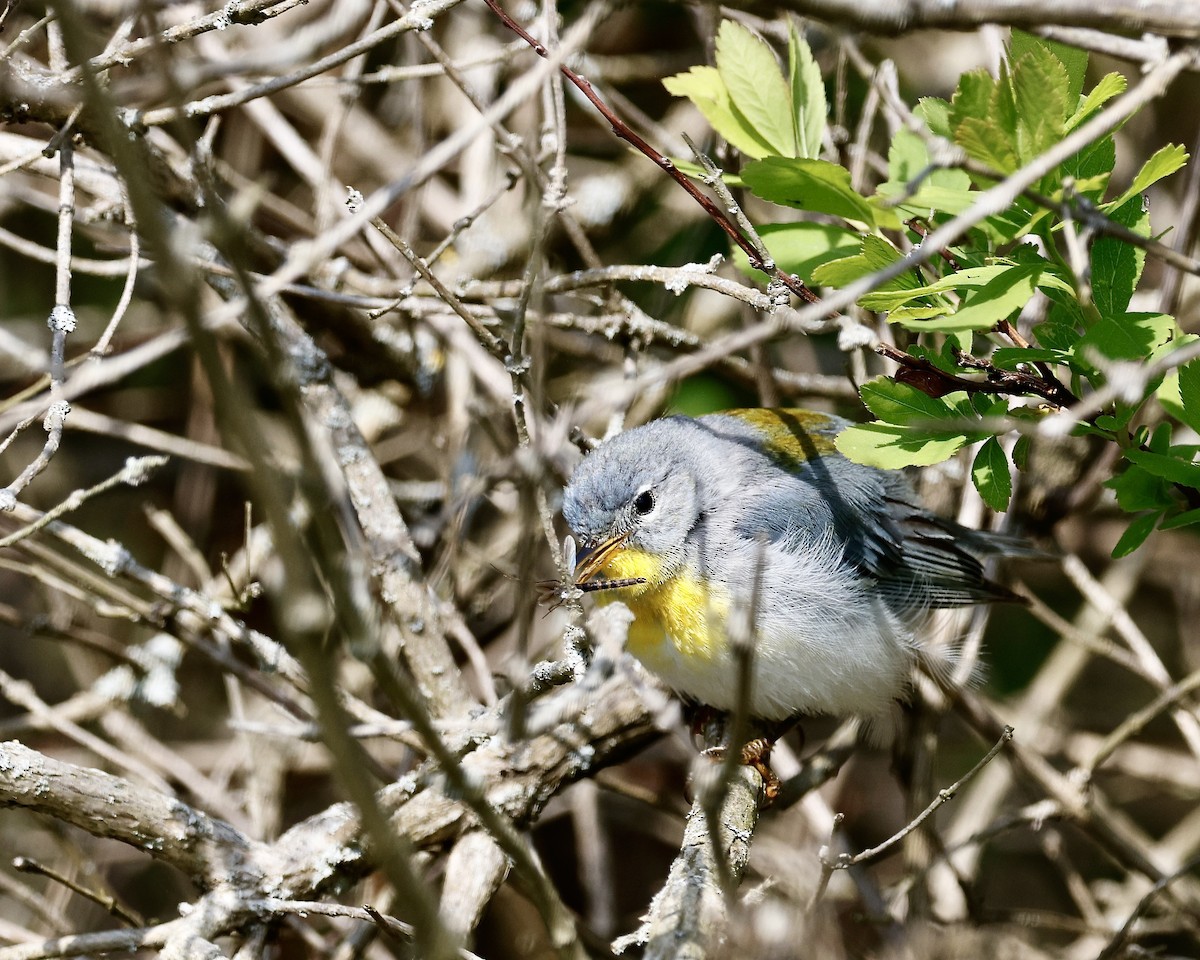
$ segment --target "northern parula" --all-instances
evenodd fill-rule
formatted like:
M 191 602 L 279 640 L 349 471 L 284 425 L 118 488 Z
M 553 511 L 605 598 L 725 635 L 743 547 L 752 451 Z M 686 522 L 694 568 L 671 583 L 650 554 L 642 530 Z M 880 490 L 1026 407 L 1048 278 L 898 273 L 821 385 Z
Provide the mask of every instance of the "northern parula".
M 576 570 L 576 582 L 603 588 L 594 578 L 630 583 L 596 592 L 600 600 L 623 600 L 634 613 L 627 648 L 678 693 L 717 709 L 734 709 L 739 678 L 730 637 L 736 618 L 742 617 L 743 634 L 753 639 L 750 714 L 765 720 L 784 720 L 800 713 L 884 719 L 904 695 L 922 645 L 916 633 L 929 609 L 1016 598 L 985 577 L 978 556 L 1018 552 L 1019 540 L 970 529 L 923 510 L 904 474 L 863 466 L 844 458 L 833 445 L 836 435 L 849 424 L 841 418 L 795 409 L 742 409 L 697 418 L 674 416 L 633 428 L 601 444 L 580 463 L 567 486 L 562 512 L 582 547 Z M 746 633 L 752 607 L 756 623 Z

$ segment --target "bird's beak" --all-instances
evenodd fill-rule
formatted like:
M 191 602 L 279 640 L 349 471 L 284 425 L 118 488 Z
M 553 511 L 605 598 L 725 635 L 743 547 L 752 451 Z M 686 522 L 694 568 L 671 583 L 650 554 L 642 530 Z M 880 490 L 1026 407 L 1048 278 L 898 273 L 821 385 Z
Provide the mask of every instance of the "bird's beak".
M 605 565 L 615 552 L 621 548 L 629 537 L 630 533 L 623 533 L 590 548 L 585 549 L 578 558 L 574 572 L 576 585 L 581 584 L 593 578 Z

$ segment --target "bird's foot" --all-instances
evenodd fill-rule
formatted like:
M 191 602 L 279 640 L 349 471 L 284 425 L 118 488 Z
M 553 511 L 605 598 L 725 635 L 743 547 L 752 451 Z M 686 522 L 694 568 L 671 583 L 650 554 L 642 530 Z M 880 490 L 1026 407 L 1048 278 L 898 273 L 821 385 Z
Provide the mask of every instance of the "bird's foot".
M 757 737 L 742 746 L 739 761 L 741 765 L 752 767 L 760 776 L 763 782 L 763 807 L 768 807 L 778 798 L 781 787 L 781 781 L 770 766 L 770 754 L 776 741 L 763 737 Z M 723 746 L 705 748 L 702 755 L 715 762 L 722 762 L 727 754 L 727 748 Z

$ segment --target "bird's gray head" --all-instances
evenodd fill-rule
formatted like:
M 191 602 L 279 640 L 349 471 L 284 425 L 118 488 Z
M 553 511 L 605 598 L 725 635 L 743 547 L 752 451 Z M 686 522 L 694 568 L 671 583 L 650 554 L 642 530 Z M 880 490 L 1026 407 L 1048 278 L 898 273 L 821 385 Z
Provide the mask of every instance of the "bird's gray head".
M 595 450 L 576 468 L 565 494 L 563 509 L 565 519 L 584 547 L 590 550 L 621 537 L 627 546 L 665 559 L 680 559 L 685 540 L 700 515 L 699 493 L 686 447 L 691 422 L 670 419 L 655 421 L 613 437 Z

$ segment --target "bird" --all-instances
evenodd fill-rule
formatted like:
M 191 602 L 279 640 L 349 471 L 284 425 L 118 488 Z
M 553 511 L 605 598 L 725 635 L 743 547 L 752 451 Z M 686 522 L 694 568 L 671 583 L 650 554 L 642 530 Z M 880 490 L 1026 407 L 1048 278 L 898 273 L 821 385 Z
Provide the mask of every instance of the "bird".
M 927 655 L 921 629 L 932 609 L 1020 598 L 986 576 L 980 558 L 1025 552 L 1024 542 L 1006 535 L 971 529 L 924 509 L 904 473 L 854 463 L 839 452 L 834 441 L 849 421 L 808 409 L 735 409 L 699 417 L 669 416 L 626 430 L 599 444 L 575 467 L 564 492 L 562 512 L 579 546 L 574 582 L 602 602 L 623 601 L 633 613 L 626 649 L 684 699 L 721 711 L 734 711 L 739 699 L 739 666 L 733 636 L 745 636 L 751 645 L 748 712 L 759 721 L 782 721 L 810 715 L 863 718 L 867 725 L 889 726 L 899 703 L 907 697 L 915 666 Z

